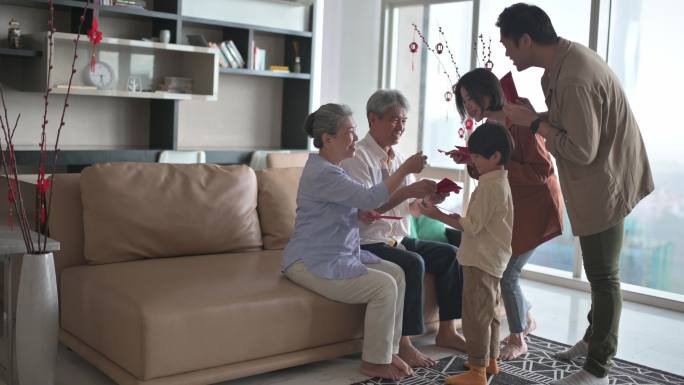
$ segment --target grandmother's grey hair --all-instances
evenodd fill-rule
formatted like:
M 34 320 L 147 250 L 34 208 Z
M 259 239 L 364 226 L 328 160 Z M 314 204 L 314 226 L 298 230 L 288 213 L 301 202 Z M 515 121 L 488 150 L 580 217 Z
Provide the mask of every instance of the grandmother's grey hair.
M 341 104 L 329 103 L 322 106 L 317 110 L 307 116 L 304 126 L 306 132 L 314 141 L 314 147 L 319 148 L 323 147 L 322 137 L 323 133 L 327 133 L 330 135 L 335 135 L 340 127 L 342 120 L 352 115 L 352 111 L 347 105 Z
M 377 91 L 371 95 L 367 102 L 366 107 L 367 118 L 370 118 L 370 113 L 372 113 L 381 118 L 385 112 L 390 108 L 401 108 L 409 111 L 409 103 L 407 99 L 400 91 L 392 89 L 384 89 Z

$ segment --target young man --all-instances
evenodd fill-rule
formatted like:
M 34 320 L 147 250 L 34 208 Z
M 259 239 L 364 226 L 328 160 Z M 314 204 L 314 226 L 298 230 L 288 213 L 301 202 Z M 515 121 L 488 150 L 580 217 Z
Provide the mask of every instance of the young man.
M 398 189 L 383 206 L 374 210 L 392 216 L 400 216 L 400 220 L 382 219 L 360 223 L 361 248 L 369 251 L 383 259 L 396 263 L 404 270 L 406 282 L 403 325 L 399 356 L 411 366 L 428 367 L 434 365 L 434 360 L 419 352 L 412 344 L 410 336 L 419 335 L 425 332 L 423 316 L 423 282 L 425 271 L 434 274 L 440 321 L 436 342 L 439 346 L 465 351 L 465 340 L 455 329 L 454 320 L 461 319 L 462 271 L 456 260 L 456 247 L 443 243 L 417 240 L 409 237 L 409 214 L 421 215 L 417 206 L 423 201 L 433 205 L 442 201 L 446 195 L 431 194 L 420 200 L 407 200 L 406 189 Z M 378 90 L 367 101 L 367 115 L 370 131 L 357 145 L 355 157 L 342 162 L 342 166 L 352 178 L 368 187 L 379 183 L 394 172 L 405 158 L 392 147 L 398 143 L 404 131 L 409 107 L 407 99 L 397 90 Z M 411 175 L 405 182 L 405 186 L 415 183 Z
M 558 37 L 547 14 L 540 7 L 519 3 L 506 8 L 499 16 L 496 24 L 500 29 L 501 42 L 519 72 L 531 67 L 542 67 L 545 71 L 541 81 L 549 113 L 537 114 L 526 105 L 504 105 L 504 113 L 513 123 L 530 127 L 531 133 L 545 137 L 547 148 L 557 160 L 560 182 L 573 232 L 580 237 L 584 267 L 591 286 L 592 306 L 588 316 L 589 326 L 583 339 L 570 349 L 558 354 L 559 358 L 570 359 L 580 355 L 587 355 L 584 369 L 555 383 L 559 385 L 581 385 L 608 384 L 607 375 L 617 348 L 619 322 L 622 303 L 618 270 L 624 219 L 640 200 L 653 191 L 654 187 L 648 159 L 638 126 L 618 79 L 602 58 L 587 47 Z

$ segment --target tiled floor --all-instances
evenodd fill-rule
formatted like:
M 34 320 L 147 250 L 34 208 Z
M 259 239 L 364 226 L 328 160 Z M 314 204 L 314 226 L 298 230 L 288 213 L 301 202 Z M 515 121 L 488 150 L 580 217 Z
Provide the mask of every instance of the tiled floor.
M 620 336 L 619 358 L 675 373 L 684 375 L 684 322 L 684 314 L 626 302 L 623 308 Z M 589 308 L 589 293 L 561 288 L 532 281 L 524 281 L 524 290 L 533 306 L 533 311 L 538 323 L 537 335 L 554 340 L 571 344 L 575 342 L 581 337 L 586 326 L 586 313 Z M 348 384 L 364 379 L 358 372 L 359 355 L 337 359 L 222 383 L 221 385 L 279 385 Z M 112 381 L 73 353 L 60 346 L 57 373 L 57 385 L 115 385 Z M 451 354 L 449 350 L 438 348 L 433 345 L 434 337 L 426 336 L 417 341 L 424 351 L 437 358 Z M 504 321 L 502 335 L 508 330 Z

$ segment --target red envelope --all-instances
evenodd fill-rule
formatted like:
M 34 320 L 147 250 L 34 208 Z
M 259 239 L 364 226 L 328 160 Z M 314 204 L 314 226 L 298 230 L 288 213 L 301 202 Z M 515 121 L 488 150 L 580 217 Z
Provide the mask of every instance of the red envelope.
M 399 220 L 403 218 L 400 216 L 394 216 L 380 215 L 374 218 L 379 219 L 384 219 Z
M 449 151 L 437 150 L 449 156 L 457 163 L 460 164 L 464 164 L 469 162 L 470 158 L 470 153 L 467 147 L 460 146 L 456 146 L 457 148 L 453 150 Z
M 462 188 L 459 186 L 454 182 L 447 178 L 443 178 L 440 182 L 437 183 L 437 193 L 448 193 L 450 192 L 459 193 Z
M 519 97 L 511 72 L 509 72 L 500 79 L 500 83 L 503 90 L 504 95 L 508 102 L 512 103 L 516 103 L 518 101 Z

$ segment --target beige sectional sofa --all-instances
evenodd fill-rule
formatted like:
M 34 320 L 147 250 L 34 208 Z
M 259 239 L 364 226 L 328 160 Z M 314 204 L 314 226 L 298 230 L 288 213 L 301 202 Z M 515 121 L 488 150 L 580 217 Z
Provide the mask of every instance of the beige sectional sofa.
M 300 168 L 269 169 L 256 172 L 245 166 L 146 164 L 121 163 L 95 165 L 78 174 L 64 174 L 56 177 L 50 235 L 61 242 L 62 250 L 55 255 L 60 291 L 60 341 L 120 384 L 209 384 L 358 352 L 361 346 L 364 307 L 334 302 L 291 283 L 280 274 L 281 254 L 293 229 L 295 204 Z M 427 283 L 426 317 L 433 331 L 437 317 L 431 284 Z

